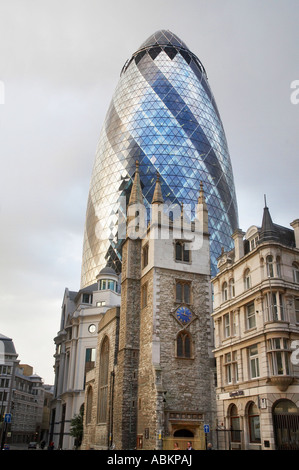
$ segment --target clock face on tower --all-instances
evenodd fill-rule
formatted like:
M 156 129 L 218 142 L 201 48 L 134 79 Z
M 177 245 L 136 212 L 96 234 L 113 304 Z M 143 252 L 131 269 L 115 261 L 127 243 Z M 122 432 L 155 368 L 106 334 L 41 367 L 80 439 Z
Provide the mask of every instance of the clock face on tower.
M 188 323 L 191 319 L 192 314 L 190 310 L 186 307 L 179 307 L 176 312 L 176 315 L 178 319 L 179 320 L 184 324 Z

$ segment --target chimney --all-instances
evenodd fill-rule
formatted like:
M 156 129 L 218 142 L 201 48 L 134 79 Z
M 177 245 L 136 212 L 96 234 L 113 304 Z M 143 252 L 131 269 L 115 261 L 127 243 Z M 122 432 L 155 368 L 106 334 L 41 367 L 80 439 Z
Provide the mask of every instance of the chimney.
M 297 219 L 290 223 L 294 230 L 295 240 L 295 244 L 296 248 L 299 248 L 299 219 Z
M 233 233 L 232 237 L 234 241 L 235 251 L 235 261 L 239 260 L 240 259 L 244 256 L 244 245 L 243 238 L 245 234 L 241 229 L 235 229 L 237 230 Z

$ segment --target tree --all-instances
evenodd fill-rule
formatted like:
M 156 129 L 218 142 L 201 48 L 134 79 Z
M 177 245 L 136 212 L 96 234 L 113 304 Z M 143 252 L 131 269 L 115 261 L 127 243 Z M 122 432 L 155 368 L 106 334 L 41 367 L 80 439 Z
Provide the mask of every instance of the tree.
M 74 437 L 75 439 L 75 444 L 76 450 L 81 445 L 83 437 L 83 423 L 84 409 L 84 405 L 82 405 L 80 409 L 79 414 L 76 414 L 72 419 L 70 425 L 70 435 Z

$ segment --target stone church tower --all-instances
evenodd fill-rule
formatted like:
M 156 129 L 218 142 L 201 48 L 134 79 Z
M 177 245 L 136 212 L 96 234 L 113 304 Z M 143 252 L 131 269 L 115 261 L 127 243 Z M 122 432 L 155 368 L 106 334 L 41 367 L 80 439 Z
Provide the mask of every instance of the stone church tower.
M 127 236 L 122 249 L 121 303 L 119 314 L 119 323 L 115 320 L 114 336 L 109 340 L 109 329 L 99 327 L 97 366 L 87 380 L 85 408 L 86 416 L 92 417 L 91 409 L 96 410 L 100 402 L 99 395 L 101 376 L 101 360 L 100 349 L 106 335 L 114 352 L 114 359 L 109 361 L 110 372 L 113 376 L 113 387 L 109 383 L 105 442 L 101 442 L 96 427 L 98 412 L 92 411 L 95 417 L 85 424 L 83 448 L 106 448 L 112 444 L 117 449 L 173 449 L 173 439 L 192 440 L 194 448 L 204 448 L 203 424 L 214 422 L 214 379 L 212 343 L 209 237 L 208 230 L 208 215 L 202 185 L 200 192 L 194 221 L 183 207 L 169 207 L 164 203 L 158 174 L 152 203 L 150 224 L 146 223 L 146 210 L 144 205 L 137 163 L 127 214 Z

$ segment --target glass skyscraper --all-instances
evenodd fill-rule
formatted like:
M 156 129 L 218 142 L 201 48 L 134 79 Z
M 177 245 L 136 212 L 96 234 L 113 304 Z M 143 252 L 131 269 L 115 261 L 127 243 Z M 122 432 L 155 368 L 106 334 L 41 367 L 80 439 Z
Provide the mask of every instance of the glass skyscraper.
M 129 195 L 138 159 L 139 169 L 145 204 L 151 205 L 157 171 L 159 172 L 164 201 L 194 206 L 197 202 L 201 180 L 204 186 L 209 215 L 209 222 L 212 275 L 216 273 L 217 260 L 222 246 L 227 250 L 231 248 L 231 235 L 238 226 L 237 206 L 232 168 L 225 134 L 216 103 L 208 83 L 206 72 L 201 62 L 176 35 L 167 30 L 161 30 L 150 36 L 124 65 L 101 132 L 97 148 L 88 201 L 84 237 L 81 288 L 93 283 L 99 271 L 108 264 L 120 273 L 121 268 L 121 241 L 118 236 L 119 206 L 120 197 Z

